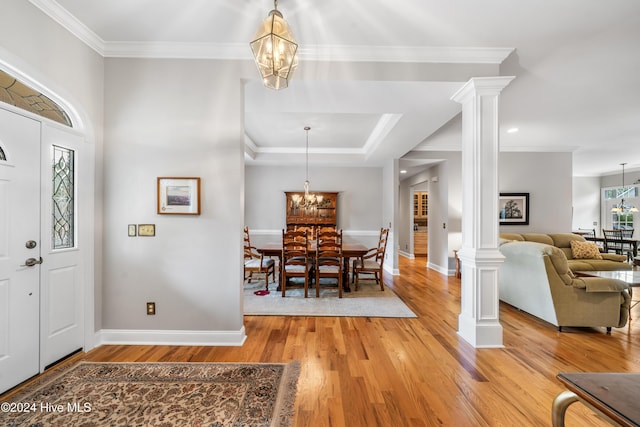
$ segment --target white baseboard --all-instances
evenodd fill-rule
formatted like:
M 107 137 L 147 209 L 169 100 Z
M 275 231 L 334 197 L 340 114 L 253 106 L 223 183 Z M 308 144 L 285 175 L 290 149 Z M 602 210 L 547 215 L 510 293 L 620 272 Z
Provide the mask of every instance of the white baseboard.
M 97 332 L 95 338 L 96 347 L 100 345 L 173 345 L 196 346 L 242 346 L 246 338 L 245 329 L 243 325 L 239 331 L 199 331 L 177 330 L 126 330 L 104 329 Z
M 415 259 L 415 255 L 413 253 L 405 252 L 400 250 L 399 253 L 399 255 L 412 260 Z
M 400 274 L 400 272 L 398 268 L 394 268 L 390 267 L 385 264 L 384 266 L 383 264 L 383 270 L 390 274 L 394 276 L 399 276 Z
M 428 264 L 427 262 L 427 268 L 434 270 L 442 274 L 449 276 L 454 276 L 456 271 L 452 269 L 448 269 L 438 265 L 429 262 Z

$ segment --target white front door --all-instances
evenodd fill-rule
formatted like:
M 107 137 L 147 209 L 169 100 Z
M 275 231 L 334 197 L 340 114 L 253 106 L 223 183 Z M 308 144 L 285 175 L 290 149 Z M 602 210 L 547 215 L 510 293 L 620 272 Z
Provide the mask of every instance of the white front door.
M 84 331 L 84 311 L 83 307 L 84 273 L 82 255 L 86 250 L 80 242 L 79 219 L 86 217 L 83 204 L 79 203 L 80 195 L 87 192 L 88 181 L 78 179 L 80 166 L 86 164 L 84 157 L 83 137 L 69 129 L 49 124 L 43 124 L 42 139 L 42 177 L 41 181 L 42 201 L 42 233 L 41 244 L 44 261 L 41 266 L 41 369 L 83 347 Z
M 40 289 L 39 285 L 40 265 L 40 152 L 40 122 L 0 109 L 0 145 L 7 160 L 0 160 L 0 393 L 14 386 L 39 372 L 39 331 Z

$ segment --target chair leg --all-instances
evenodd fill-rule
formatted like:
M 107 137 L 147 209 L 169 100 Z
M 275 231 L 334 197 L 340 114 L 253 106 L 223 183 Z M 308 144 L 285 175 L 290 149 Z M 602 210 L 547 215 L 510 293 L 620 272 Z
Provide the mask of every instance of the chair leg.
M 286 289 L 286 273 L 285 275 L 283 271 L 283 274 L 281 274 L 281 285 L 282 297 L 285 297 Z

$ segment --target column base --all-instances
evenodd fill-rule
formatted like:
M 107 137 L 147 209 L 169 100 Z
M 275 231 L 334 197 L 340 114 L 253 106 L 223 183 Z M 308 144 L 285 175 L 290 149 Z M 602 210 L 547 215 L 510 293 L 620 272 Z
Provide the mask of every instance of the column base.
M 459 315 L 458 322 L 458 335 L 471 344 L 474 348 L 504 348 L 502 339 L 503 337 L 503 328 L 499 322 L 484 322 L 480 323 L 475 319 L 467 317 L 463 313 Z

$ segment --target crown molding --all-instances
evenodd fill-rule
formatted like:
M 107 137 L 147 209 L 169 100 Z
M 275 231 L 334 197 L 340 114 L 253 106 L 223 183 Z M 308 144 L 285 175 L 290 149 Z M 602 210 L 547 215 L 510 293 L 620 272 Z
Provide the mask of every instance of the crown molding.
M 514 49 L 510 48 L 461 48 L 382 46 L 326 46 L 315 45 L 298 48 L 299 60 L 316 61 L 362 62 L 432 63 L 501 64 Z M 252 60 L 249 43 L 190 43 L 168 42 L 106 42 L 102 51 L 104 57 L 187 59 L 207 59 Z
M 246 60 L 252 59 L 249 43 L 194 43 L 172 42 L 110 42 L 102 39 L 54 0 L 28 0 L 35 6 L 103 57 L 183 59 L 213 59 Z M 306 45 L 298 49 L 300 60 L 321 61 L 369 62 L 443 63 L 501 64 L 515 49 L 514 48 L 494 47 L 449 47 L 399 46 L 366 46 Z

